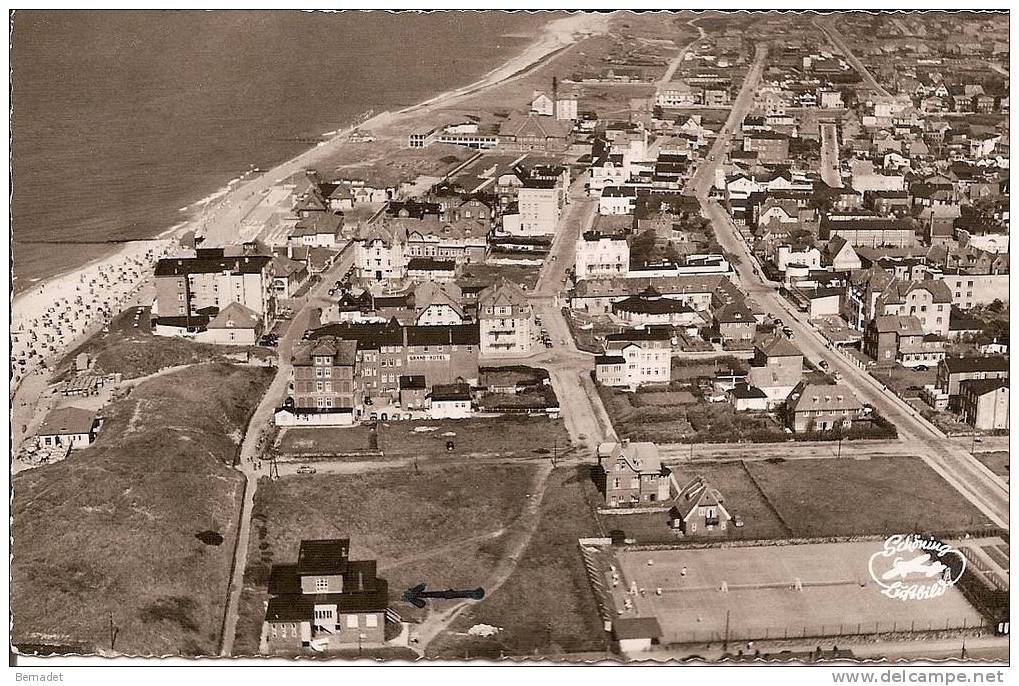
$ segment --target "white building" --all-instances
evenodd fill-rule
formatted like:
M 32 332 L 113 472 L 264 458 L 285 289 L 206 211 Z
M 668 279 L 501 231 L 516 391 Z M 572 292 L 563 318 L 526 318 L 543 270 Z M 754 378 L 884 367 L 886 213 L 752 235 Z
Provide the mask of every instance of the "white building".
M 400 224 L 390 224 L 387 220 L 369 225 L 361 232 L 357 240 L 354 265 L 357 277 L 375 282 L 383 282 L 403 279 L 406 275 L 406 267 L 408 259 L 406 254 L 407 238 L 406 232 Z
M 502 277 L 478 294 L 478 312 L 480 343 L 480 356 L 491 357 L 513 355 L 517 356 L 530 354 L 532 341 L 532 323 L 533 313 L 531 305 L 523 291 L 515 284 Z
M 630 253 L 628 244 L 625 236 L 621 235 L 602 234 L 595 231 L 588 231 L 577 240 L 575 264 L 576 279 L 604 276 L 624 275 L 628 272 Z
M 610 386 L 635 388 L 643 384 L 652 383 L 662 384 L 670 382 L 671 368 L 671 339 L 667 331 L 642 329 L 611 334 L 607 337 L 604 354 L 596 357 L 596 377 L 600 383 Z

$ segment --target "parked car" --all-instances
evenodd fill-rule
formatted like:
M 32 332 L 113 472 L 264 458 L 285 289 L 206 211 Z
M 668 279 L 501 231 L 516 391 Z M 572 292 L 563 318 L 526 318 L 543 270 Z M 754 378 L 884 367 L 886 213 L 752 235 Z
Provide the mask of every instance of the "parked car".
M 297 470 L 297 474 L 315 474 L 317 470 L 313 467 L 309 465 L 301 465 Z
M 829 367 L 828 363 L 824 360 L 823 359 L 818 362 L 818 367 L 823 370 L 827 370 Z

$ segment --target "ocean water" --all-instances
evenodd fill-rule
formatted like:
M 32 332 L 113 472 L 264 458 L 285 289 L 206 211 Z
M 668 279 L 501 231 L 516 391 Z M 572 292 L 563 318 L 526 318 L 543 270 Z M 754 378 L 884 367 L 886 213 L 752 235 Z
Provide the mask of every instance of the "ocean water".
M 253 165 L 266 169 L 312 146 L 322 134 L 349 125 L 368 110 L 398 109 L 475 80 L 523 49 L 551 15 L 495 12 L 423 13 L 346 12 L 144 11 L 131 12 L 17 11 L 12 25 L 12 215 L 15 291 L 30 287 L 34 280 L 66 271 L 117 249 L 113 244 L 63 244 L 58 241 L 101 241 L 151 237 L 187 218 L 180 210 L 215 191 Z

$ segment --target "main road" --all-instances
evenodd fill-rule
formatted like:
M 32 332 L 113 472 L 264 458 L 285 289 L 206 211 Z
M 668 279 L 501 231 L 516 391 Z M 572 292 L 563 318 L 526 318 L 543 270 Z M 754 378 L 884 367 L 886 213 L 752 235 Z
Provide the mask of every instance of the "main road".
M 815 361 L 826 359 L 833 369 L 841 374 L 843 384 L 849 387 L 862 402 L 870 403 L 898 428 L 899 440 L 907 444 L 909 453 L 917 455 L 966 497 L 994 523 L 1007 529 L 1009 520 L 1008 488 L 1004 481 L 984 466 L 961 446 L 946 439 L 945 435 L 846 356 L 833 351 L 817 329 L 777 291 L 776 285 L 763 279 L 748 246 L 724 208 L 717 202 L 708 198 L 709 191 L 730 139 L 750 110 L 766 56 L 766 47 L 759 45 L 751 68 L 740 90 L 724 129 L 712 148 L 710 156 L 695 173 L 689 188 L 700 200 L 703 211 L 712 224 L 719 243 L 726 252 L 741 256 L 735 275 L 742 288 L 767 312 L 780 317 L 793 331 L 796 343 L 805 356 Z
M 843 186 L 839 165 L 839 147 L 836 123 L 823 122 L 819 124 L 821 137 L 820 173 L 823 181 L 830 187 L 839 189 Z
M 842 54 L 845 59 L 857 72 L 863 80 L 867 87 L 875 91 L 885 98 L 892 98 L 891 94 L 877 82 L 866 67 L 852 52 L 836 31 L 829 26 L 827 20 L 814 19 L 814 24 Z

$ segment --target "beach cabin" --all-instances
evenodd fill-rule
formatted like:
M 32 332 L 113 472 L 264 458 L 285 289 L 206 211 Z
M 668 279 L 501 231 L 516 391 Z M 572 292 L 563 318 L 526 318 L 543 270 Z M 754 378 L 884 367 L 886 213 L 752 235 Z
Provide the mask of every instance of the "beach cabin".
M 94 412 L 74 407 L 66 407 L 53 410 L 46 417 L 36 434 L 39 449 L 52 448 L 61 448 L 80 449 L 88 447 L 95 439 L 100 426 L 101 422 Z

